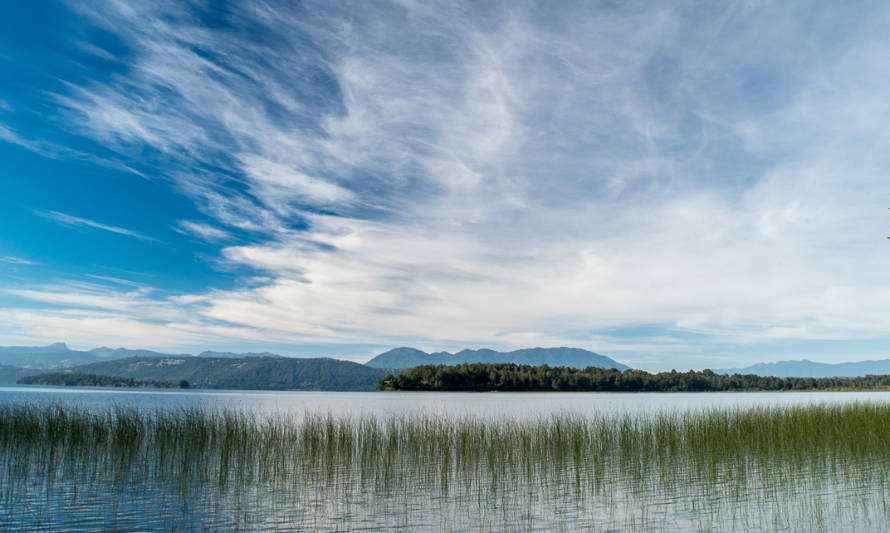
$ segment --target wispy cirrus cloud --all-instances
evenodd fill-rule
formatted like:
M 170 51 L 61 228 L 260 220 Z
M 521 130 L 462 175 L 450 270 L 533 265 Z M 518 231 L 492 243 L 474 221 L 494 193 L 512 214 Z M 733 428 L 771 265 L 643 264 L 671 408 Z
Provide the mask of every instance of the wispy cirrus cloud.
M 27 138 L 0 123 L 0 140 L 15 144 L 46 157 L 54 159 L 73 160 L 91 164 L 95 164 L 117 170 L 142 176 L 140 172 L 120 162 L 88 153 L 42 139 L 35 139 Z M 0 109 L 4 108 L 4 103 L 0 100 Z
M 181 220 L 173 229 L 180 232 L 185 232 L 196 236 L 208 241 L 218 241 L 232 238 L 229 233 L 216 227 L 207 224 L 189 221 L 185 220 Z
M 36 265 L 37 263 L 28 259 L 14 256 L 0 256 L 0 262 L 9 264 L 20 265 Z
M 179 295 L 192 314 L 182 338 L 199 323 L 229 329 L 227 334 L 301 342 L 415 343 L 423 346 L 565 344 L 623 350 L 642 360 L 683 346 L 691 363 L 715 355 L 708 343 L 763 343 L 767 352 L 775 339 L 857 339 L 886 337 L 890 312 L 886 290 L 886 179 L 890 109 L 884 92 L 890 77 L 884 33 L 890 10 L 826 8 L 824 18 L 799 16 L 811 6 L 804 2 L 774 4 L 682 2 L 664 7 L 645 2 L 572 4 L 556 10 L 537 3 L 359 4 L 344 10 L 326 3 L 235 3 L 224 13 L 226 32 L 201 23 L 202 7 L 174 2 L 131 4 L 71 4 L 79 15 L 117 35 L 132 51 L 125 75 L 80 84 L 54 96 L 70 130 L 127 155 L 143 145 L 164 155 L 163 175 L 207 216 L 209 222 L 178 221 L 177 228 L 219 245 L 222 259 L 264 274 L 236 287 Z M 611 337 L 603 331 L 652 324 L 667 332 L 648 340 Z M 129 230 L 59 214 L 63 223 L 132 234 Z M 234 230 L 251 233 L 250 242 L 233 245 L 226 237 Z M 699 335 L 699 346 L 677 341 L 674 331 Z
M 149 236 L 124 228 L 101 223 L 88 219 L 50 210 L 34 210 L 35 214 L 47 219 L 66 226 L 92 228 L 114 233 L 131 237 L 148 242 L 161 243 L 159 239 Z
M 136 282 L 130 280 L 117 277 L 100 275 L 94 274 L 84 274 L 88 277 L 104 282 L 109 282 L 116 285 L 120 285 L 138 288 L 145 288 L 145 284 Z

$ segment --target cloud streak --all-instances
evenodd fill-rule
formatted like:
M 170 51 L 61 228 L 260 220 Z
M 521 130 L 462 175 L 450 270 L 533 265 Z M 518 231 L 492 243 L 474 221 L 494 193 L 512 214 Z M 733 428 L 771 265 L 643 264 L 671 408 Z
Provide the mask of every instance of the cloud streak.
M 63 160 L 74 160 L 89 164 L 94 164 L 136 175 L 143 176 L 140 172 L 118 161 L 111 160 L 45 140 L 37 140 L 26 138 L 0 123 L 0 140 L 20 146 L 28 150 L 46 157 Z M 0 100 L 0 110 L 4 103 Z
M 173 229 L 176 231 L 189 233 L 207 241 L 219 241 L 231 238 L 231 235 L 225 231 L 210 225 L 185 220 L 181 220 Z
M 44 218 L 63 225 L 74 227 L 84 227 L 96 229 L 131 237 L 148 242 L 161 243 L 160 240 L 125 228 L 104 224 L 91 220 L 51 210 L 38 210 L 34 213 Z
M 4 256 L 0 258 L 0 262 L 9 264 L 20 265 L 33 265 L 38 264 L 30 260 L 24 258 L 13 256 Z

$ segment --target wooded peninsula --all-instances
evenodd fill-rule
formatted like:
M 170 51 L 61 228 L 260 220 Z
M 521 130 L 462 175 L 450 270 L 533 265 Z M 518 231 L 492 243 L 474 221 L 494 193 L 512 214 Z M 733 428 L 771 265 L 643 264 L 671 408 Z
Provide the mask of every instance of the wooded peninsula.
M 380 380 L 376 389 L 382 391 L 449 391 L 556 392 L 693 392 L 716 391 L 790 391 L 819 390 L 862 390 L 890 388 L 890 375 L 869 375 L 857 377 L 841 377 L 821 378 L 760 376 L 752 374 L 717 374 L 710 370 L 679 372 L 675 371 L 651 373 L 640 370 L 620 370 L 595 367 L 577 368 L 503 364 L 472 363 L 452 365 L 424 365 L 406 369 L 395 375 L 390 374 Z

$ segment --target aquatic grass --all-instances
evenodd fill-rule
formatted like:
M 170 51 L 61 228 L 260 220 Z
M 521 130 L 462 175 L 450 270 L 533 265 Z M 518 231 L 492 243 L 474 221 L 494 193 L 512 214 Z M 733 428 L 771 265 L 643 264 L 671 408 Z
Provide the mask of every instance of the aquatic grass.
M 887 518 L 886 478 L 890 465 L 890 404 L 854 403 L 849 404 L 707 410 L 642 414 L 562 414 L 532 418 L 449 416 L 433 414 L 338 416 L 327 413 L 265 415 L 249 411 L 170 408 L 154 410 L 120 407 L 100 410 L 58 405 L 0 404 L 0 473 L 3 513 L 11 513 L 28 486 L 74 485 L 81 492 L 111 487 L 118 491 L 157 486 L 176 491 L 188 502 L 200 494 L 218 507 L 228 497 L 239 502 L 250 494 L 275 494 L 295 520 L 328 520 L 354 505 L 399 501 L 412 510 L 418 494 L 447 508 L 451 501 L 471 502 L 493 529 L 504 529 L 496 516 L 521 529 L 552 509 L 554 525 L 566 516 L 596 524 L 609 520 L 644 528 L 670 515 L 665 509 L 681 509 L 702 528 L 718 528 L 728 520 L 738 528 L 753 520 L 744 507 L 752 502 L 801 499 L 800 510 L 810 509 L 808 523 L 817 529 L 829 525 L 831 516 Z M 794 523 L 803 511 L 790 517 L 782 506 L 760 509 L 761 518 L 752 527 Z M 826 493 L 836 495 L 840 507 L 833 510 L 823 504 Z M 871 491 L 871 499 L 862 497 L 863 487 Z M 515 516 L 527 517 L 514 525 Z
M 273 470 L 287 462 L 311 458 L 320 463 L 353 464 L 356 460 L 367 468 L 411 457 L 426 458 L 425 463 L 451 461 L 458 470 L 481 468 L 497 470 L 507 465 L 529 467 L 548 464 L 597 463 L 607 458 L 611 463 L 649 467 L 679 459 L 700 463 L 738 458 L 808 458 L 812 456 L 854 458 L 885 450 L 890 442 L 890 406 L 860 404 L 794 407 L 763 407 L 741 410 L 724 409 L 648 415 L 558 415 L 528 420 L 492 419 L 471 416 L 456 418 L 432 415 L 394 416 L 381 420 L 376 417 L 339 417 L 328 414 L 260 417 L 249 412 L 182 409 L 151 411 L 123 408 L 100 411 L 57 406 L 0 405 L 0 445 L 6 450 L 88 449 L 167 457 L 168 468 L 175 459 L 207 462 L 207 456 L 244 463 L 266 463 L 262 468 Z

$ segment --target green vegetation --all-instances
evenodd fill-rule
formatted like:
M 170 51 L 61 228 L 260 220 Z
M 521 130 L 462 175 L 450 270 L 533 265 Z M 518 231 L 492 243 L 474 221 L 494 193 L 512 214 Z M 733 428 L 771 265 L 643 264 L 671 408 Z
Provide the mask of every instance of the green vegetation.
M 68 386 L 120 387 L 133 388 L 189 388 L 189 383 L 183 380 L 178 383 L 159 381 L 139 380 L 131 378 L 114 377 L 94 374 L 66 373 L 47 373 L 23 377 L 18 380 L 18 384 L 35 385 Z
M 215 518 L 227 504 L 238 501 L 237 529 L 338 529 L 406 526 L 422 507 L 424 516 L 436 515 L 445 529 L 477 528 L 479 519 L 490 529 L 655 529 L 715 530 L 830 529 L 840 523 L 887 523 L 884 481 L 890 473 L 890 405 L 856 403 L 847 405 L 738 409 L 639 415 L 559 415 L 530 419 L 422 415 L 341 417 L 321 414 L 259 416 L 249 412 L 188 409 L 137 410 L 123 407 L 101 411 L 59 406 L 0 405 L 0 484 L 5 487 L 0 509 L 13 516 L 33 493 L 58 497 L 47 508 L 83 503 L 93 490 L 162 495 L 172 511 L 182 507 L 183 516 L 194 516 L 198 509 Z M 115 495 L 98 492 L 101 502 Z
M 156 381 L 177 382 L 184 380 L 189 382 L 193 388 L 271 390 L 374 390 L 377 383 L 387 372 L 381 369 L 370 368 L 356 363 L 325 358 L 252 357 L 238 358 L 186 357 L 132 357 L 94 363 L 73 368 L 74 372 Z
M 562 367 L 475 363 L 454 365 L 424 365 L 404 370 L 397 375 L 388 375 L 379 381 L 377 390 L 426 391 L 514 391 L 658 392 L 828 390 L 872 390 L 890 387 L 890 375 L 870 375 L 862 377 L 810 378 L 782 378 L 749 374 L 716 374 L 710 370 L 681 372 L 672 371 L 653 374 L 640 370 L 619 370 L 594 367 L 582 369 Z

